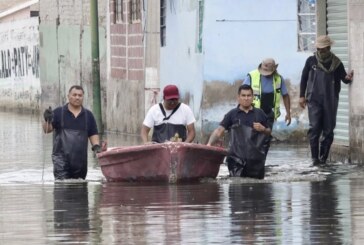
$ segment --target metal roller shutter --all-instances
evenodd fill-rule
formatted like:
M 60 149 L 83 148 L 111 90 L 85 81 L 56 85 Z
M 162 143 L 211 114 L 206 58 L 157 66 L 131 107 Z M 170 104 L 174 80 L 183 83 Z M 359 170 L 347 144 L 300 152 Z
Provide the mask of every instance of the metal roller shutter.
M 332 52 L 336 54 L 340 58 L 343 63 L 345 68 L 348 69 L 348 63 L 349 59 L 348 54 L 348 32 L 347 9 L 347 0 L 327 0 L 327 33 L 335 42 L 332 48 Z M 341 89 L 338 108 L 337 121 L 335 132 L 335 139 L 334 143 L 340 145 L 349 146 L 349 109 L 348 90 L 348 86 L 342 83 Z

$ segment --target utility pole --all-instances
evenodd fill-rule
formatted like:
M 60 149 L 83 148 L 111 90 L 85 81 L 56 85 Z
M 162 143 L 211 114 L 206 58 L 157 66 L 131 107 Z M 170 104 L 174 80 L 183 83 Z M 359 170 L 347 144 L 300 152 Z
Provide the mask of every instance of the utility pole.
M 92 69 L 92 73 L 93 95 L 93 111 L 100 134 L 104 132 L 102 121 L 101 104 L 101 95 L 100 76 L 100 72 L 99 49 L 99 42 L 98 9 L 98 0 L 90 0 L 90 18 L 91 40 L 91 47 Z

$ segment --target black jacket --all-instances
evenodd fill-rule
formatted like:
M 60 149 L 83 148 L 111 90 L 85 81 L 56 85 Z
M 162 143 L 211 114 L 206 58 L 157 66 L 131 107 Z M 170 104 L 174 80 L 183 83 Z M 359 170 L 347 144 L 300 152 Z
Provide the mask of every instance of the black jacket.
M 317 69 L 317 60 L 315 56 L 310 56 L 306 61 L 305 65 L 302 72 L 300 87 L 300 97 L 305 97 L 306 90 L 309 73 L 311 69 Z M 347 74 L 345 70 L 344 66 L 342 62 L 340 62 L 340 65 L 334 70 L 334 74 L 335 86 L 336 93 L 339 93 L 341 89 L 341 85 L 340 81 L 342 81 L 346 84 L 350 83 L 351 81 L 350 80 L 346 80 L 345 78 Z M 330 67 L 331 63 L 327 63 L 329 64 L 325 64 L 325 66 Z

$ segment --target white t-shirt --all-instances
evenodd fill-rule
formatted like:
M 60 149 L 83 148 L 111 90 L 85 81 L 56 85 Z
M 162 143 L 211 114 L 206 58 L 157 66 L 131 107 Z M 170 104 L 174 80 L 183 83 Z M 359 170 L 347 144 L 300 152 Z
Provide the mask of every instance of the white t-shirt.
M 151 107 L 147 113 L 147 114 L 143 122 L 144 125 L 150 128 L 160 125 L 167 122 L 172 124 L 179 125 L 186 125 L 186 126 L 195 122 L 196 121 L 193 113 L 189 106 L 183 103 L 181 103 L 181 104 L 177 111 L 167 120 L 163 121 L 164 117 L 165 118 L 160 108 L 159 104 L 156 104 Z M 167 117 L 171 114 L 173 110 L 166 110 L 166 108 L 164 108 Z

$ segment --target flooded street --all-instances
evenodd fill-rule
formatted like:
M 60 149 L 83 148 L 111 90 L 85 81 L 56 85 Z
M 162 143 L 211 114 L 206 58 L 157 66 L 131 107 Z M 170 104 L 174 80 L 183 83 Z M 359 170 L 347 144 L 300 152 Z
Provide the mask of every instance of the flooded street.
M 89 168 L 86 181 L 54 181 L 51 157 L 52 135 L 45 135 L 41 128 L 41 118 L 28 115 L 0 112 L 0 141 L 3 145 L 0 149 L 0 244 L 183 244 L 364 244 L 364 171 L 363 167 L 335 162 L 324 168 L 310 167 L 308 147 L 283 144 L 272 145 L 266 164 L 266 177 L 263 181 L 244 178 L 229 178 L 226 166 L 222 165 L 217 180 L 206 179 L 199 183 L 171 185 L 162 184 L 106 183 L 97 162 L 89 150 Z M 139 143 L 138 137 L 111 134 L 106 136 L 110 147 L 121 145 L 134 145 Z

